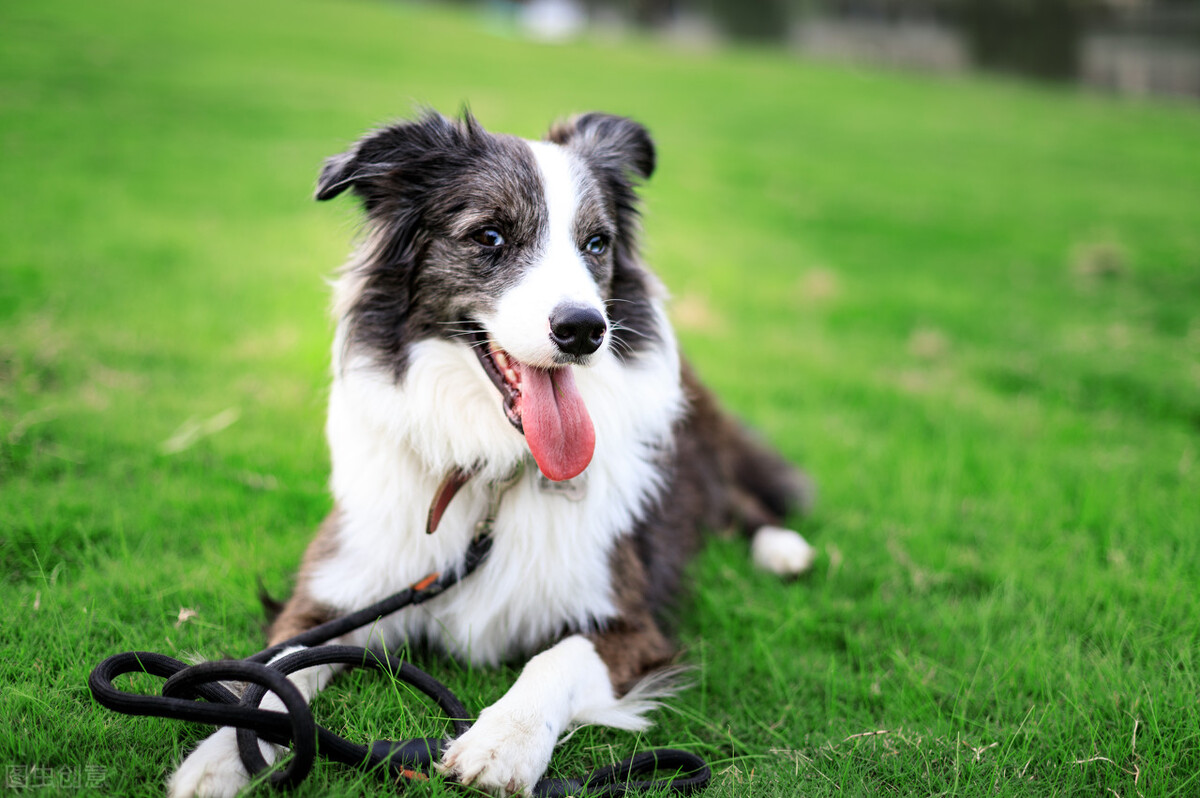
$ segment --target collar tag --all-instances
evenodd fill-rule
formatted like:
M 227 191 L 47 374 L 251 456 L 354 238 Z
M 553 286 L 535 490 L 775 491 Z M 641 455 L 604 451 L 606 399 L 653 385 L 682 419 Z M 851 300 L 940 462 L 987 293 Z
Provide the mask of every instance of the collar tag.
M 588 475 L 586 471 L 577 477 L 563 481 L 552 481 L 543 474 L 538 473 L 538 488 L 544 493 L 561 496 L 572 502 L 578 502 L 584 499 L 587 494 Z

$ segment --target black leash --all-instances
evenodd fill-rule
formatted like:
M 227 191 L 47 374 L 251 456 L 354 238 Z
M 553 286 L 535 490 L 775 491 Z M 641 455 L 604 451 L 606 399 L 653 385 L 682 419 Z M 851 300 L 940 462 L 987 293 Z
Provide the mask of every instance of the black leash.
M 333 664 L 377 669 L 411 685 L 434 701 L 449 718 L 456 738 L 471 726 L 467 710 L 446 686 L 408 662 L 397 662 L 361 647 L 320 645 L 401 609 L 432 599 L 477 569 L 491 550 L 490 517 L 480 523 L 480 533 L 469 546 L 461 572 L 436 573 L 371 606 L 313 628 L 243 660 L 210 661 L 190 666 L 169 656 L 147 652 L 125 652 L 108 657 L 93 669 L 87 683 L 96 702 L 122 714 L 154 716 L 236 728 L 239 751 L 245 769 L 254 777 L 269 768 L 258 747 L 258 739 L 292 747 L 294 755 L 287 767 L 270 775 L 269 784 L 287 790 L 300 784 L 308 775 L 317 755 L 356 767 L 385 769 L 399 783 L 426 780 L 446 741 L 439 738 L 420 738 L 403 741 L 378 740 L 361 746 L 317 725 L 307 701 L 286 675 L 310 667 Z M 675 749 L 659 749 L 638 754 L 579 779 L 544 778 L 533 789 L 533 795 L 548 798 L 577 795 L 617 796 L 632 792 L 667 789 L 686 796 L 706 787 L 712 775 L 706 762 L 695 754 Z M 125 692 L 112 685 L 115 678 L 127 673 L 146 673 L 166 679 L 160 696 Z M 258 708 L 268 690 L 278 696 L 287 709 L 282 713 Z M 240 698 L 218 683 L 229 679 L 249 684 Z M 278 652 L 293 646 L 309 646 L 267 664 Z M 667 779 L 654 778 L 659 772 L 679 774 Z

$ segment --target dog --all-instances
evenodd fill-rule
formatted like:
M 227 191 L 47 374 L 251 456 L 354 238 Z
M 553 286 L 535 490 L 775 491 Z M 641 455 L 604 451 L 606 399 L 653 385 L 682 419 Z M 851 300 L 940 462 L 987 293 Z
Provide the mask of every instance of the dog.
M 679 590 L 683 566 L 701 543 L 702 531 L 736 527 L 748 534 L 755 564 L 784 576 L 807 570 L 814 551 L 798 533 L 780 526 L 791 513 L 806 511 L 812 500 L 811 481 L 722 410 L 681 356 L 665 311 L 665 289 L 638 256 L 638 186 L 655 171 L 656 150 L 646 129 L 628 118 L 591 112 L 553 125 L 542 142 L 488 133 L 468 111 L 452 119 L 432 111 L 368 133 L 348 151 L 327 160 L 317 181 L 316 200 L 353 193 L 366 213 L 361 241 L 333 284 L 336 325 L 327 426 L 334 505 L 303 558 L 293 594 L 268 631 L 272 644 L 388 596 L 431 572 L 460 569 L 477 522 L 486 516 L 495 528 L 490 556 L 477 572 L 436 598 L 332 642 L 389 650 L 407 642 L 428 644 L 459 658 L 489 665 L 533 654 L 510 689 L 445 749 L 439 768 L 448 777 L 496 795 L 527 794 L 544 772 L 562 733 L 589 722 L 633 731 L 650 725 L 646 715 L 670 689 L 653 676 L 672 664 L 677 651 L 658 620 Z M 170 796 L 232 795 L 248 783 L 231 729 L 223 728 L 198 745 L 169 780 Z M 291 676 L 308 700 L 334 675 L 328 665 Z M 279 751 L 260 742 L 269 762 Z M 281 707 L 270 693 L 263 706 Z

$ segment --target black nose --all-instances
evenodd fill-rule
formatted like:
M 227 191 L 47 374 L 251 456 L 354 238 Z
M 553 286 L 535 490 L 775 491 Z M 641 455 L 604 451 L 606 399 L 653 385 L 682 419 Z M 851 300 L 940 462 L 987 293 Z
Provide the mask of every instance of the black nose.
M 607 329 L 605 319 L 596 309 L 583 305 L 567 304 L 556 307 L 550 318 L 550 336 L 554 343 L 563 353 L 579 356 L 592 354 L 600 347 Z

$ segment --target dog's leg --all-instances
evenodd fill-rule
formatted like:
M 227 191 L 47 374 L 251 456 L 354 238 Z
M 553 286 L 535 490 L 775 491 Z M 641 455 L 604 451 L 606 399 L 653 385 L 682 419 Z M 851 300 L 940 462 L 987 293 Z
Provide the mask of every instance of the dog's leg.
M 768 511 L 757 497 L 737 486 L 729 488 L 734 521 L 750 537 L 752 561 L 758 568 L 783 577 L 793 577 L 808 571 L 816 557 L 816 551 L 798 532 L 778 525 L 779 517 Z
M 447 748 L 440 770 L 462 783 L 502 795 L 527 793 L 545 771 L 558 738 L 579 716 L 595 706 L 616 703 L 607 670 L 591 641 L 575 634 L 529 660 L 517 680 L 502 698 L 482 711 L 474 725 Z
M 528 794 L 547 768 L 557 739 L 571 727 L 591 723 L 637 731 L 650 725 L 643 715 L 656 705 L 645 691 L 634 691 L 621 699 L 617 688 L 636 668 L 619 638 L 629 630 L 619 623 L 620 631 L 570 636 L 529 660 L 517 680 L 501 699 L 481 712 L 474 726 L 450 744 L 439 769 L 461 783 L 499 795 Z M 669 656 L 669 647 L 654 629 L 661 645 L 633 645 L 635 651 L 654 652 L 656 660 Z M 619 677 L 610 661 L 621 661 Z
M 248 784 L 250 778 L 242 764 L 237 748 L 235 728 L 223 727 L 202 742 L 184 761 L 168 781 L 168 793 L 171 798 L 190 798 L 194 796 L 233 796 Z M 308 577 L 315 564 L 327 558 L 333 549 L 334 534 L 338 523 L 337 509 L 327 518 L 306 552 L 296 589 L 272 624 L 269 635 L 270 646 L 280 643 L 335 616 L 336 612 L 312 599 L 307 586 Z M 300 690 L 306 701 L 310 701 L 342 666 L 318 666 L 295 672 L 288 677 Z M 260 741 L 260 748 L 268 764 L 273 764 L 283 748 Z M 275 694 L 268 692 L 259 706 L 265 709 L 283 711 L 283 704 Z M 276 659 L 302 647 L 285 649 Z M 332 642 L 362 642 L 351 640 L 337 640 Z
M 758 568 L 785 577 L 796 576 L 810 569 L 817 551 L 797 532 L 778 525 L 785 515 L 796 512 L 806 513 L 811 509 L 815 493 L 813 483 L 803 472 L 793 468 L 772 452 L 752 442 L 736 450 L 735 481 L 729 488 L 733 520 L 750 536 L 752 560 Z
M 568 637 L 530 660 L 514 684 L 500 700 L 482 711 L 477 722 L 447 748 L 440 770 L 464 783 L 500 795 L 528 793 L 545 772 L 558 737 L 573 725 L 594 724 L 639 731 L 651 725 L 645 715 L 658 705 L 654 699 L 673 692 L 662 680 L 644 679 L 652 670 L 668 663 L 675 651 L 652 619 L 645 600 L 649 582 L 632 538 L 625 538 L 612 551 L 610 568 L 619 616 L 609 620 L 601 631 Z
M 168 793 L 171 798 L 189 798 L 193 796 L 218 797 L 224 798 L 234 796 L 249 783 L 250 778 L 241 761 L 236 740 L 236 730 L 231 727 L 222 727 L 202 742 L 184 761 L 168 781 Z M 310 701 L 315 694 L 324 687 L 340 667 L 327 665 L 309 668 L 293 673 L 288 677 L 299 689 L 306 701 Z M 259 747 L 268 765 L 273 764 L 284 748 L 259 740 Z M 261 708 L 274 711 L 284 711 L 285 707 L 275 694 L 268 692 L 260 703 Z M 283 650 L 272 661 L 303 648 L 298 646 Z
M 700 520 L 711 525 L 733 525 L 750 537 L 753 562 L 761 569 L 783 576 L 794 576 L 810 569 L 816 552 L 799 533 L 779 526 L 786 517 L 795 514 L 805 515 L 811 512 L 816 498 L 815 484 L 807 474 L 791 464 L 721 408 L 715 397 L 699 379 L 688 364 L 684 362 L 681 375 L 689 401 L 689 412 L 683 444 L 692 448 L 680 448 L 678 468 L 706 483 L 706 494 L 720 496 L 714 516 Z M 716 473 L 704 473 L 694 465 L 698 462 L 707 465 Z M 721 488 L 714 491 L 713 482 Z

